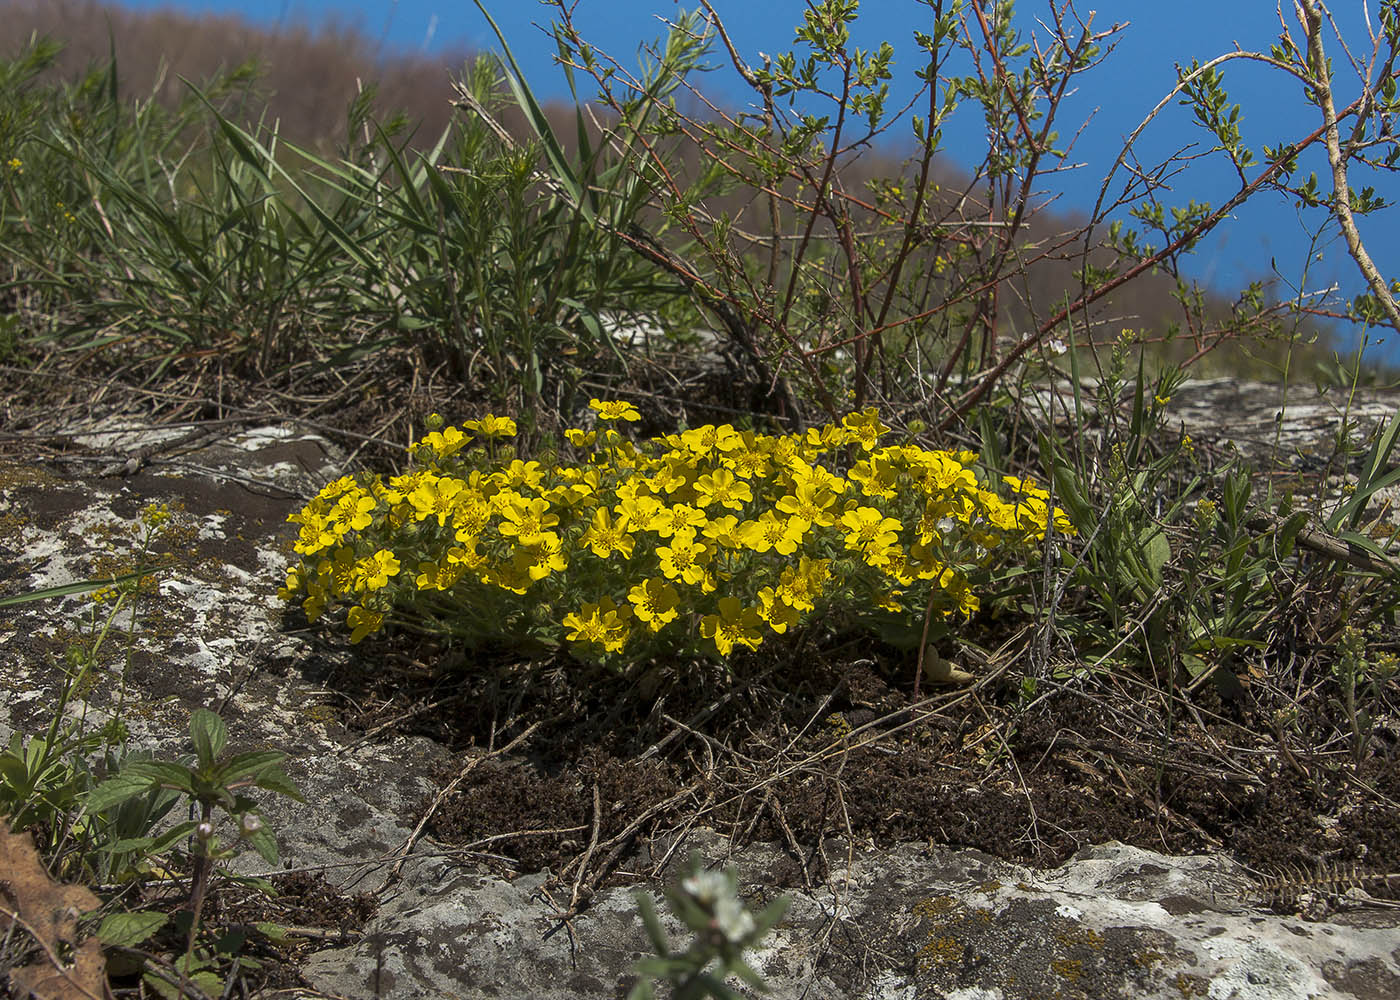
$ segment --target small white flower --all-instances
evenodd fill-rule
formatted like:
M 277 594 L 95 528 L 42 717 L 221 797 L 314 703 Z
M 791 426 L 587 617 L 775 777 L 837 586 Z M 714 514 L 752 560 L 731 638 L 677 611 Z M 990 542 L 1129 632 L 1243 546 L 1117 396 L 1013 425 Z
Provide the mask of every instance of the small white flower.
M 249 837 L 255 834 L 262 829 L 263 824 L 259 817 L 250 813 L 241 817 L 240 826 L 241 837 Z
M 714 921 L 716 927 L 729 942 L 739 943 L 753 933 L 756 925 L 752 916 L 738 899 L 732 896 L 718 899 L 714 907 Z
M 214 827 L 212 823 L 205 821 L 199 823 L 194 830 L 198 838 L 202 840 L 207 840 L 213 836 L 214 832 Z
M 712 906 L 728 891 L 728 881 L 724 873 L 719 871 L 700 871 L 682 880 L 681 888 L 699 904 L 706 907 Z

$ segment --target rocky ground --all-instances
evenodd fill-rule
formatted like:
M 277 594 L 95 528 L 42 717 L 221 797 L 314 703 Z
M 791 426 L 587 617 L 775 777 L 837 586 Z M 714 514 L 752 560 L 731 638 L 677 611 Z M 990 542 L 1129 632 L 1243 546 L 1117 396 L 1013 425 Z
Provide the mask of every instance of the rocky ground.
M 134 743 L 177 754 L 193 707 L 220 709 L 238 745 L 282 748 L 308 803 L 267 802 L 286 866 L 274 902 L 225 889 L 213 904 L 223 920 L 277 919 L 299 929 L 273 960 L 262 986 L 350 996 L 622 996 L 633 961 L 647 950 L 630 895 L 664 880 L 691 849 L 736 862 L 753 905 L 785 892 L 797 901 L 757 964 L 782 997 L 1392 997 L 1400 994 L 1400 720 L 1378 712 L 1372 752 L 1358 770 L 1282 738 L 1257 691 L 1271 681 L 1248 677 L 1238 698 L 1202 686 L 1163 740 L 1144 728 L 1138 689 L 1061 680 L 1050 697 L 1021 698 L 1018 671 L 1035 636 L 1021 622 L 984 622 L 950 651 L 975 681 L 913 697 L 910 656 L 865 640 L 825 637 L 782 655 L 738 664 L 733 683 L 703 664 L 668 664 L 627 679 L 498 651 L 465 652 L 398 638 L 352 647 L 282 607 L 275 596 L 289 554 L 286 516 L 322 484 L 387 445 L 345 434 L 368 425 L 349 411 L 276 420 L 233 397 L 219 413 L 111 405 L 74 388 L 43 411 L 15 409 L 0 442 L 0 598 L 105 572 L 129 556 L 133 527 L 147 502 L 166 502 L 177 516 L 153 556 L 161 565 L 128 654 L 124 635 L 111 638 L 108 673 L 85 698 L 95 723 L 121 699 Z M 1266 388 L 1219 380 L 1185 388 L 1174 410 L 1203 450 L 1273 443 L 1274 428 L 1300 467 L 1322 463 L 1336 414 L 1330 400 L 1305 399 L 1276 423 L 1278 397 Z M 0 739 L 47 723 L 64 648 L 81 633 L 92 602 L 73 596 L 0 610 Z M 1364 424 L 1394 412 L 1395 396 L 1374 395 L 1355 411 Z M 28 382 L 9 398 L 39 402 L 43 393 Z

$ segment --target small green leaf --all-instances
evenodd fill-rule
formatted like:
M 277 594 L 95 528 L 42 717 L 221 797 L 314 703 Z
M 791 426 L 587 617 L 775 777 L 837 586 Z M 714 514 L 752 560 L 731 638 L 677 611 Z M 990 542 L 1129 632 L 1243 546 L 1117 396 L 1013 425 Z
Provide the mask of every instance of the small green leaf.
M 297 787 L 279 767 L 278 769 L 270 770 L 259 775 L 255 782 L 256 787 L 288 797 L 299 802 L 306 802 L 305 798 Z
M 267 827 L 263 827 L 249 834 L 245 838 L 268 864 L 275 866 L 280 864 L 278 849 L 275 838 Z
M 89 814 L 99 814 L 119 804 L 144 793 L 155 784 L 149 775 L 132 774 L 129 770 L 105 781 L 90 791 L 86 797 L 85 804 Z
M 202 769 L 212 765 L 222 751 L 227 741 L 227 727 L 219 716 L 203 707 L 191 714 L 190 723 L 190 732 Z
M 123 768 L 122 774 L 147 779 L 148 783 L 172 788 L 189 793 L 193 793 L 193 776 L 188 767 L 173 763 L 154 761 L 136 761 Z
M 97 932 L 98 938 L 106 945 L 124 947 L 135 947 L 149 938 L 167 922 L 168 914 L 148 911 L 109 914 L 102 922 Z
M 288 939 L 288 931 L 285 926 L 276 923 L 264 921 L 259 921 L 253 925 L 262 935 L 275 942 L 282 942 Z
M 211 780 L 230 785 L 236 782 L 249 781 L 256 783 L 265 775 L 280 770 L 280 765 L 286 756 L 285 752 L 273 750 L 247 752 L 233 756 L 212 772 Z

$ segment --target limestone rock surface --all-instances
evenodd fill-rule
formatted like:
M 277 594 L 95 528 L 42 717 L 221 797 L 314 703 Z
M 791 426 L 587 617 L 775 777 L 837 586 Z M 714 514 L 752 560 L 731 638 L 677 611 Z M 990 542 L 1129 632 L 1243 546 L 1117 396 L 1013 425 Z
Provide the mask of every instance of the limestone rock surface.
M 288 560 L 289 514 L 323 483 L 345 472 L 346 453 L 325 438 L 289 427 L 215 428 L 198 437 L 111 423 L 79 430 L 72 462 L 0 464 L 0 597 L 100 574 L 130 551 L 144 505 L 154 501 L 172 505 L 180 562 L 161 575 L 127 657 L 120 634 L 111 638 L 106 674 L 80 705 L 97 725 L 121 697 L 133 744 L 172 756 L 184 752 L 188 713 L 201 706 L 220 709 L 239 748 L 270 746 L 289 752 L 289 773 L 306 794 L 306 804 L 264 796 L 267 821 L 277 834 L 286 868 L 314 869 L 345 890 L 376 892 L 379 911 L 361 935 L 313 954 L 302 971 L 314 989 L 349 998 L 624 997 L 647 945 L 629 886 L 603 890 L 566 927 L 547 872 L 501 877 L 482 858 L 411 838 L 423 801 L 439 789 L 433 778 L 452 755 L 425 738 L 366 738 L 331 724 L 317 708 L 336 700 L 334 673 L 351 651 L 328 654 L 288 624 L 275 593 Z M 1344 900 L 1318 921 L 1272 912 L 1228 857 L 1167 857 L 1113 842 L 1088 849 L 1059 869 L 1035 871 L 981 854 L 929 845 L 827 844 L 832 876 L 812 890 L 795 892 L 793 906 L 755 962 L 778 998 L 996 1000 L 1212 997 L 1216 1000 L 1392 999 L 1400 996 L 1400 911 Z M 0 609 L 0 740 L 41 731 L 57 689 L 62 651 L 91 615 L 91 600 L 74 595 Z M 622 869 L 669 872 L 693 848 L 712 861 L 734 860 L 754 910 L 774 895 L 772 873 L 786 855 L 778 846 L 750 845 L 736 851 L 712 831 L 691 830 L 683 843 L 650 843 Z M 1191 434 L 1236 431 L 1273 416 L 1264 390 L 1218 383 L 1201 391 L 1230 401 L 1226 414 L 1188 402 Z M 1290 446 L 1299 455 L 1332 432 L 1312 410 Z M 1394 397 L 1368 401 L 1373 421 L 1394 413 Z

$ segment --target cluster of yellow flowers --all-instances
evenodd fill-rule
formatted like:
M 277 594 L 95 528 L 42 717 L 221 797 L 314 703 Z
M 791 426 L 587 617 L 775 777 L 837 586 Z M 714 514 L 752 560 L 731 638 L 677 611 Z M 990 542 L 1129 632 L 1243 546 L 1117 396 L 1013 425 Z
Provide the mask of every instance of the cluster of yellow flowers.
M 712 424 L 635 444 L 612 425 L 640 418 L 631 403 L 592 401 L 601 429 L 565 432 L 577 460 L 546 463 L 519 458 L 501 439 L 515 436 L 514 421 L 495 416 L 430 431 L 413 449 L 414 469 L 398 476 L 338 479 L 289 519 L 300 526 L 293 550 L 300 556 L 279 596 L 301 603 L 311 621 L 342 604 L 354 643 L 388 623 L 485 641 L 529 638 L 552 646 L 565 639 L 581 658 L 637 657 L 687 649 L 727 656 L 737 647 L 756 649 L 768 634 L 784 634 L 818 611 L 865 603 L 893 616 L 923 610 L 932 587 L 939 612 L 970 614 L 980 606 L 964 572 L 995 553 L 1042 538 L 1051 522 L 1060 533 L 1072 530 L 1063 513 L 1031 482 L 1005 477 L 1015 497 L 1008 502 L 978 484 L 968 452 L 931 451 L 912 445 L 880 446 L 889 429 L 872 408 L 800 435 L 773 436 Z

